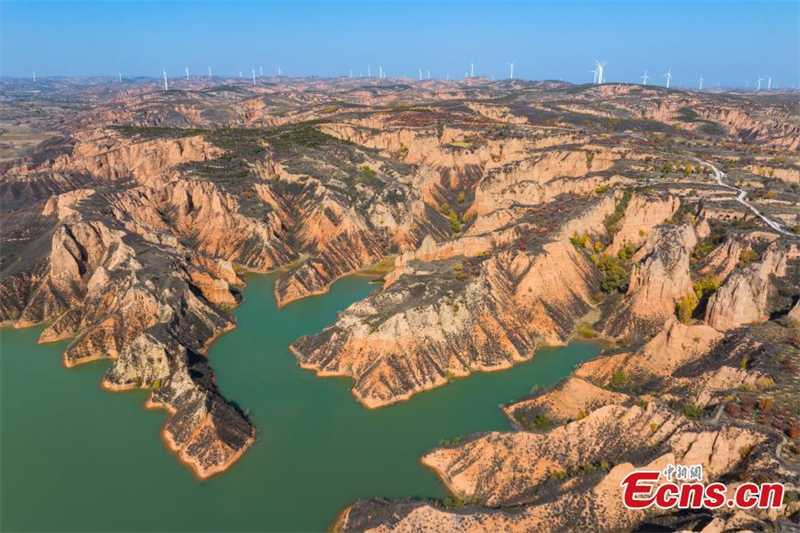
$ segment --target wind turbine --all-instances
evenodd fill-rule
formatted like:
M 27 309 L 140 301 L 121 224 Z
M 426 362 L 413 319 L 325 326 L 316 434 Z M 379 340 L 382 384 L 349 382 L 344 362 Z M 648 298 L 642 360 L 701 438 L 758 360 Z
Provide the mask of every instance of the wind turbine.
M 771 75 L 769 78 L 768 76 L 768 85 L 767 90 L 771 90 L 772 79 Z
M 761 83 L 763 81 L 764 81 L 762 77 L 761 79 L 760 73 L 757 78 L 757 91 L 760 91 Z
M 666 78 L 666 88 L 669 89 L 672 76 L 671 67 L 670 67 L 667 73 L 661 76 Z
M 282 75 L 282 69 L 279 65 L 278 67 L 278 77 L 281 77 Z
M 510 75 L 509 79 L 512 79 L 513 81 L 513 75 L 514 67 L 516 60 L 516 59 L 511 62 L 507 63 L 509 65 L 510 69 Z
M 420 67 L 419 72 L 419 81 L 422 81 L 423 77 L 422 73 L 422 69 Z
M 118 73 L 119 82 L 121 83 L 122 81 L 121 72 Z
M 36 74 L 34 70 L 33 75 L 33 81 L 35 84 L 36 80 Z
M 263 68 L 261 65 L 259 68 L 259 77 L 262 78 L 263 76 Z
M 256 84 L 255 70 L 254 67 L 251 67 L 252 78 L 253 86 L 257 85 Z
M 383 70 L 381 65 L 379 65 L 379 79 L 383 79 L 384 75 L 383 74 Z
M 604 68 L 607 64 L 607 62 L 602 62 L 602 63 L 596 60 L 597 78 L 597 83 L 602 85 L 605 81 L 604 74 Z
M 186 67 L 185 68 L 186 78 L 188 82 L 189 79 L 189 69 L 190 68 Z
M 474 77 L 474 64 L 471 60 L 470 67 L 470 77 Z
M 704 81 L 702 77 L 700 77 L 699 82 L 699 91 L 702 91 L 703 84 L 703 80 Z
M 352 78 L 353 78 L 353 71 L 352 67 L 350 67 L 349 72 L 349 77 Z
M 431 70 L 427 69 L 427 79 L 430 79 L 430 71 Z
M 242 78 L 242 72 L 240 69 L 239 74 L 239 78 Z
M 165 91 L 168 91 L 168 81 L 167 74 L 165 68 L 163 68 L 163 74 Z
M 644 74 L 640 79 L 642 80 L 642 84 L 645 85 L 646 85 L 650 78 L 647 73 L 647 69 L 646 69 Z
M 587 72 L 593 73 L 593 84 L 597 84 L 598 82 L 598 74 L 599 70 L 597 68 L 595 69 Z
M 208 71 L 209 81 L 212 77 L 212 71 L 211 66 L 208 66 Z
M 368 74 L 367 78 L 371 78 L 371 70 L 369 64 L 367 68 Z

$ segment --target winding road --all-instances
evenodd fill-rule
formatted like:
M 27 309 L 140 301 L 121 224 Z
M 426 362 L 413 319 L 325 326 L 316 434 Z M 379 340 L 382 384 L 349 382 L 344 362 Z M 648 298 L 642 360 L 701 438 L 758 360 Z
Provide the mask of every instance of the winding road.
M 699 162 L 707 166 L 713 170 L 717 184 L 722 187 L 735 191 L 739 193 L 736 198 L 737 201 L 746 207 L 762 220 L 766 224 L 771 228 L 783 235 L 790 236 L 796 236 L 794 233 L 784 230 L 781 224 L 770 219 L 764 215 L 748 202 L 746 199 L 747 194 L 745 190 L 736 187 L 725 183 L 723 179 L 727 174 L 716 167 L 716 166 L 706 161 L 695 159 Z

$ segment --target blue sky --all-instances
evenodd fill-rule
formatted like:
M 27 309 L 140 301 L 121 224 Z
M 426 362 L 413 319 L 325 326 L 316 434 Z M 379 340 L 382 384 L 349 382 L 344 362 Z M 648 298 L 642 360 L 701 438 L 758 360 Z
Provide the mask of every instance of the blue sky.
M 4 76 L 90 75 L 136 75 L 159 76 L 163 65 L 171 75 L 181 75 L 186 65 L 194 73 L 206 73 L 209 64 L 217 75 L 235 75 L 263 65 L 265 73 L 274 73 L 279 64 L 287 75 L 345 75 L 352 66 L 355 75 L 382 64 L 390 76 L 407 75 L 416 77 L 420 67 L 437 77 L 462 77 L 474 60 L 476 75 L 508 76 L 507 62 L 516 59 L 515 77 L 533 79 L 563 79 L 575 82 L 590 81 L 595 59 L 609 61 L 606 74 L 608 81 L 634 81 L 646 68 L 657 84 L 670 66 L 674 71 L 673 85 L 694 86 L 703 75 L 706 87 L 717 85 L 743 86 L 758 75 L 771 76 L 779 86 L 800 85 L 800 0 L 770 1 L 476 2 L 192 2 L 27 2 L 3 0 L 0 6 L 0 73 Z

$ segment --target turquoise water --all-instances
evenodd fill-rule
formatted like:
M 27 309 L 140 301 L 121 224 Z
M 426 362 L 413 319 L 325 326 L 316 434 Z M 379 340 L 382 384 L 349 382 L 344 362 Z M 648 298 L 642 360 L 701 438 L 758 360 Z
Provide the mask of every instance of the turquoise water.
M 258 430 L 258 441 L 231 470 L 201 483 L 164 448 L 158 433 L 166 414 L 142 408 L 147 392 L 107 393 L 98 386 L 108 362 L 98 362 L 67 370 L 59 363 L 64 344 L 35 345 L 41 328 L 2 331 L 0 341 L 0 529 L 10 531 L 325 531 L 343 506 L 364 497 L 446 497 L 446 492 L 433 473 L 419 463 L 421 454 L 440 440 L 474 432 L 510 428 L 497 405 L 527 394 L 534 384 L 551 384 L 569 373 L 576 363 L 597 355 L 598 345 L 576 342 L 566 348 L 541 350 L 532 361 L 502 372 L 473 375 L 391 407 L 368 411 L 353 399 L 347 379 L 319 378 L 298 367 L 287 346 L 300 335 L 315 333 L 334 321 L 337 313 L 377 288 L 364 277 L 348 277 L 336 283 L 328 294 L 302 300 L 278 311 L 272 291 L 274 276 L 250 276 L 243 304 L 234 311 L 239 327 L 216 341 L 208 353 L 222 393 L 248 411 Z

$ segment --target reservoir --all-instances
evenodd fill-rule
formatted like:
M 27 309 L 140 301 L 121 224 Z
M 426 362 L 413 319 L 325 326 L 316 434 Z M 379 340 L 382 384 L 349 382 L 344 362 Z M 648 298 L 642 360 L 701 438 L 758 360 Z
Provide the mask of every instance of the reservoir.
M 534 385 L 549 385 L 569 374 L 575 365 L 598 354 L 598 344 L 575 342 L 565 348 L 540 350 L 531 361 L 501 372 L 478 373 L 388 407 L 368 411 L 349 393 L 350 379 L 320 377 L 299 368 L 287 346 L 301 335 L 316 333 L 333 322 L 339 312 L 379 287 L 362 275 L 339 280 L 327 294 L 304 299 L 277 310 L 273 292 L 274 276 L 249 276 L 243 304 L 233 311 L 239 327 L 216 340 L 207 354 L 223 395 L 249 413 L 258 431 L 257 442 L 230 470 L 201 483 L 169 453 L 158 435 L 167 413 L 143 409 L 148 391 L 109 393 L 100 389 L 100 379 L 110 362 L 92 363 L 68 370 L 62 366 L 60 356 L 66 343 L 36 345 L 42 327 L 20 330 L 2 329 L 0 347 L 0 529 L 7 531 L 324 531 L 345 506 L 361 498 L 447 497 L 446 492 L 433 473 L 418 462 L 422 454 L 441 440 L 480 431 L 507 430 L 511 427 L 498 405 L 526 395 Z

